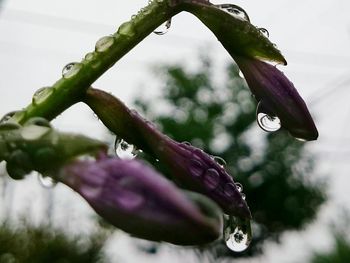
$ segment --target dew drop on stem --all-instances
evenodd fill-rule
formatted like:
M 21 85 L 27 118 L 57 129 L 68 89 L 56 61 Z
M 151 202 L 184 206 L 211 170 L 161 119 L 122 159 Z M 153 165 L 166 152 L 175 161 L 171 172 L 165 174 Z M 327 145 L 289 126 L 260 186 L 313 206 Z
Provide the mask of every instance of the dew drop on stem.
M 172 20 L 170 19 L 168 20 L 156 29 L 153 33 L 157 34 L 158 35 L 162 35 L 166 34 L 169 30 L 171 26 Z
M 113 36 L 107 36 L 100 38 L 96 43 L 95 47 L 95 51 L 98 52 L 102 52 L 106 51 L 113 45 L 115 40 Z
M 264 107 L 262 102 L 259 102 L 257 108 L 256 113 L 258 125 L 260 126 L 260 128 L 267 132 L 273 132 L 279 130 L 281 127 L 281 123 L 280 119 L 272 114 Z
M 269 31 L 267 29 L 263 28 L 258 28 L 258 29 L 262 35 L 266 37 L 267 38 L 269 38 Z
M 68 64 L 63 68 L 62 73 L 63 78 L 67 79 L 72 77 L 76 75 L 80 70 L 82 68 L 82 64 L 81 63 L 73 62 Z
M 136 157 L 137 155 L 137 148 L 133 145 L 128 143 L 122 139 L 116 137 L 115 144 L 114 148 L 116 153 L 119 158 L 124 159 L 132 159 Z
M 37 90 L 34 94 L 32 100 L 32 102 L 34 105 L 39 104 L 45 101 L 54 91 L 55 90 L 51 87 L 45 87 Z
M 250 19 L 246 11 L 242 8 L 236 5 L 232 4 L 220 4 L 214 6 L 228 13 L 237 18 L 239 18 L 247 21 L 250 22 Z

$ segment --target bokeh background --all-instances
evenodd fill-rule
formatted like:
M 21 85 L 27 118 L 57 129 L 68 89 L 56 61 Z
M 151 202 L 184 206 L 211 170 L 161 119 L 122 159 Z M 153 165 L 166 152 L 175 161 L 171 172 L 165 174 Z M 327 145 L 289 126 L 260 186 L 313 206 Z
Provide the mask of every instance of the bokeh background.
M 228 167 L 244 186 L 247 199 L 255 214 L 258 237 L 252 250 L 240 255 L 229 253 L 219 244 L 202 250 L 180 249 L 173 246 L 152 244 L 134 239 L 110 228 L 98 220 L 84 201 L 64 186 L 57 185 L 53 188 L 43 188 L 34 173 L 22 182 L 15 182 L 2 175 L 0 182 L 0 220 L 7 222 L 0 231 L 0 256 L 0 262 L 14 262 L 6 249 L 17 246 L 8 240 L 21 239 L 37 240 L 32 236 L 46 237 L 37 248 L 42 251 L 54 251 L 45 245 L 49 243 L 62 244 L 56 253 L 70 255 L 70 262 L 89 262 L 81 257 L 86 253 L 93 263 L 98 261 L 100 249 L 106 253 L 106 262 L 136 262 L 141 259 L 146 262 L 157 260 L 164 262 L 211 262 L 219 260 L 241 262 L 346 262 L 349 256 L 347 212 L 350 206 L 349 181 L 350 138 L 348 134 L 350 113 L 349 98 L 350 55 L 348 49 L 350 38 L 349 2 L 344 0 L 304 1 L 300 3 L 288 0 L 245 1 L 224 2 L 238 4 L 247 11 L 253 24 L 268 29 L 271 41 L 277 44 L 289 63 L 286 67 L 278 66 L 293 82 L 307 103 L 319 129 L 320 137 L 316 142 L 300 143 L 282 132 L 270 135 L 258 129 L 254 119 L 254 103 L 230 57 L 209 30 L 190 14 L 182 13 L 174 18 L 169 32 L 162 36 L 150 35 L 95 83 L 95 87 L 110 91 L 129 105 L 137 108 L 150 119 L 156 120 L 162 130 L 177 139 L 188 141 L 226 159 Z M 61 75 L 62 68 L 69 62 L 80 61 L 100 37 L 115 32 L 119 25 L 147 4 L 146 0 L 123 1 L 119 0 L 59 0 L 31 0 L 2 0 L 0 12 L 0 87 L 1 93 L 0 114 L 23 108 L 31 101 L 32 94 L 39 88 L 53 84 Z M 77 104 L 52 122 L 60 130 L 78 132 L 113 143 L 113 135 L 109 134 L 86 106 Z M 328 261 L 322 255 L 330 251 L 339 258 Z M 15 231 L 13 225 L 25 227 Z M 65 247 L 75 248 L 68 253 Z M 29 246 L 27 250 L 36 250 Z

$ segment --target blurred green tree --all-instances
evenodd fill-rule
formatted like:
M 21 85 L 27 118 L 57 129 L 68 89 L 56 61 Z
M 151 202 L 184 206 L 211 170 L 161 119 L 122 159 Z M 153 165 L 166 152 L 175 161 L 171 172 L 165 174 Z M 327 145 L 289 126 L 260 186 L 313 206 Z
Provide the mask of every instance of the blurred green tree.
M 48 225 L 35 226 L 25 221 L 22 224 L 15 227 L 6 222 L 0 224 L 0 263 L 91 263 L 103 263 L 108 262 L 104 256 L 102 249 L 107 237 L 102 232 L 90 234 L 89 236 L 79 236 L 73 237 L 61 230 L 55 229 Z
M 278 237 L 285 230 L 300 229 L 315 218 L 317 211 L 326 198 L 324 182 L 313 177 L 313 158 L 305 149 L 305 144 L 291 137 L 287 132 L 282 130 L 272 133 L 266 133 L 256 128 L 256 103 L 245 83 L 244 79 L 239 76 L 239 70 L 237 66 L 231 64 L 227 69 L 224 86 L 215 84 L 211 59 L 207 57 L 202 57 L 199 69 L 195 72 L 187 70 L 182 65 L 165 66 L 157 70 L 163 81 L 160 97 L 154 98 L 148 98 L 142 94 L 134 102 L 137 108 L 149 119 L 155 121 L 163 132 L 178 141 L 187 141 L 213 155 L 222 157 L 227 163 L 226 167 L 235 180 L 243 185 L 246 196 L 254 218 L 254 238 L 251 246 L 245 253 L 237 254 L 228 250 L 223 242 L 205 249 L 217 258 L 228 256 L 236 257 L 253 255 L 260 251 L 264 240 L 268 238 L 278 241 Z M 159 169 L 167 173 L 160 163 L 150 160 Z
M 343 263 L 350 262 L 350 243 L 344 236 L 339 233 L 335 234 L 334 238 L 335 242 L 334 246 L 332 250 L 328 252 L 322 252 L 320 253 L 318 252 L 313 255 L 310 261 L 310 263 Z

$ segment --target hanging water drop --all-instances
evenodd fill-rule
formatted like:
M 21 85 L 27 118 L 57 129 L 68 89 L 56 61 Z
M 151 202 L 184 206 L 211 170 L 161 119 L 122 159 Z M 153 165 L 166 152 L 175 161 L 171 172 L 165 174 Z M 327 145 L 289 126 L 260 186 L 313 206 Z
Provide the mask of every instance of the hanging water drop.
M 34 94 L 32 98 L 32 102 L 34 105 L 39 104 L 45 101 L 54 91 L 54 89 L 50 87 L 45 87 L 37 90 Z
M 52 178 L 47 176 L 43 176 L 43 175 L 38 173 L 38 178 L 40 185 L 41 185 L 45 188 L 52 188 L 56 186 L 57 184 L 57 182 L 53 179 Z
M 107 36 L 100 38 L 96 43 L 95 47 L 95 51 L 98 52 L 103 52 L 107 50 L 114 44 L 114 40 L 115 40 L 113 36 Z
M 218 5 L 214 5 L 218 8 L 232 15 L 237 18 L 239 18 L 250 22 L 250 19 L 246 11 L 242 8 L 236 5 L 232 4 L 220 4 Z
M 118 157 L 122 159 L 132 159 L 136 157 L 137 153 L 137 148 L 133 145 L 128 143 L 122 139 L 120 139 L 116 138 L 115 145 L 115 151 Z
M 82 64 L 74 62 L 68 64 L 63 68 L 62 72 L 62 76 L 67 79 L 72 77 L 76 75 L 80 70 L 82 68 Z
M 260 101 L 258 104 L 256 112 L 258 125 L 260 126 L 260 128 L 267 132 L 273 132 L 278 130 L 281 128 L 281 124 L 280 119 L 276 116 L 273 115 L 270 111 L 265 108 L 263 102 Z
M 266 37 L 267 38 L 269 38 L 269 31 L 267 29 L 263 28 L 258 28 L 258 29 L 262 35 Z
M 168 20 L 156 29 L 153 33 L 157 34 L 158 35 L 162 35 L 166 34 L 169 30 L 170 29 L 172 20 L 170 19 Z
M 225 167 L 227 165 L 226 161 L 222 158 L 218 156 L 214 156 L 213 158 L 215 162 L 216 161 L 221 167 Z
M 228 220 L 224 235 L 227 247 L 231 250 L 235 252 L 241 252 L 247 249 L 252 239 L 251 225 L 249 220 L 241 220 L 237 218 L 230 217 Z

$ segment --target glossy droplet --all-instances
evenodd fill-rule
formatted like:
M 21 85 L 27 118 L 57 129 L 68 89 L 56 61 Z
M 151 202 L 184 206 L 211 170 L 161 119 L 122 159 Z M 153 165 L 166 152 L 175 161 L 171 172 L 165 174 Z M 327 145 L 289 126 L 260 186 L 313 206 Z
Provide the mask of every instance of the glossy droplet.
M 302 138 L 294 138 L 297 140 L 301 142 L 307 142 L 307 140 Z
M 280 120 L 277 116 L 273 116 L 264 106 L 263 102 L 259 102 L 257 108 L 256 112 L 258 125 L 260 126 L 260 128 L 267 132 L 273 132 L 278 130 L 281 128 L 281 124 Z
M 129 22 L 126 22 L 122 24 L 119 28 L 117 33 L 120 35 L 127 36 L 127 37 L 131 37 L 135 35 L 135 31 L 133 23 Z
M 136 157 L 137 153 L 137 148 L 133 145 L 128 143 L 122 139 L 120 139 L 116 138 L 115 145 L 115 151 L 118 157 L 122 159 L 132 159 Z
M 51 125 L 49 121 L 44 118 L 40 117 L 34 117 L 30 119 L 24 124 L 28 126 L 29 125 L 33 125 L 45 127 L 51 128 Z
M 21 127 L 19 124 L 12 122 L 5 123 L 7 122 L 3 123 L 0 123 L 0 131 L 6 131 L 18 129 Z
M 278 117 L 267 115 L 269 114 L 262 113 L 258 113 L 257 118 L 258 123 L 261 129 L 268 132 L 273 132 L 279 130 L 281 127 L 281 123 Z
M 221 167 L 225 167 L 227 165 L 226 161 L 222 158 L 218 156 L 214 156 L 213 158 Z
M 140 207 L 144 202 L 144 198 L 140 195 L 136 193 L 129 191 L 125 190 L 117 193 L 119 194 L 116 196 L 116 200 L 117 202 L 122 208 L 130 211 L 140 208 Z
M 233 197 L 235 193 L 236 189 L 236 186 L 234 184 L 230 183 L 228 184 L 226 184 L 224 188 L 224 194 L 228 197 Z
M 113 36 L 105 36 L 98 40 L 95 46 L 96 53 L 97 52 L 103 52 L 107 50 L 113 45 L 115 40 Z
M 10 156 L 8 160 L 7 159 L 6 169 L 10 177 L 16 180 L 19 180 L 24 178 L 32 169 L 32 163 L 30 158 L 29 155 L 24 152 L 20 150 L 15 150 Z
M 90 61 L 92 61 L 95 57 L 95 53 L 93 52 L 88 53 L 86 54 L 84 59 L 89 62 Z
M 27 125 L 29 126 L 24 126 L 21 130 L 21 136 L 26 140 L 36 140 L 42 137 L 46 134 L 51 130 L 50 128 L 41 126 L 33 125 Z
M 185 142 L 182 142 L 182 144 L 189 146 L 191 146 L 191 143 L 187 141 L 183 141 Z
M 227 247 L 231 250 L 235 252 L 241 252 L 247 249 L 249 246 L 252 239 L 251 225 L 249 220 L 242 220 L 235 218 L 231 217 L 229 218 L 227 226 L 225 230 L 224 236 L 226 243 Z
M 214 169 L 211 168 L 206 171 L 204 175 L 204 183 L 206 187 L 210 190 L 214 190 L 219 184 L 220 180 L 220 176 L 218 172 Z
M 72 77 L 76 75 L 80 70 L 82 68 L 82 64 L 80 63 L 72 62 L 74 63 L 70 63 L 65 66 L 62 71 L 62 76 L 67 79 Z
M 158 35 L 162 35 L 166 34 L 169 30 L 170 29 L 172 20 L 170 19 L 168 20 L 156 29 L 153 33 L 157 34 Z
M 38 178 L 40 185 L 44 187 L 45 188 L 52 188 L 56 186 L 57 184 L 57 182 L 52 178 L 47 176 L 43 176 L 43 175 L 38 173 Z
M 239 71 L 239 75 L 238 73 L 239 77 L 240 77 L 244 79 L 245 78 L 243 73 L 241 72 L 243 71 Z
M 50 87 L 43 87 L 45 88 L 38 89 L 34 94 L 32 100 L 32 102 L 34 105 L 39 104 L 46 100 L 54 91 L 54 89 Z
M 238 183 L 235 183 L 236 187 L 239 192 L 242 192 L 243 190 L 243 188 L 242 184 Z
M 7 113 L 0 119 L 0 123 L 4 123 L 9 121 L 17 112 L 20 112 L 18 111 L 12 111 Z
M 189 172 L 190 172 L 192 176 L 196 177 L 200 177 L 202 176 L 204 172 L 204 168 L 202 163 L 199 160 L 193 159 L 191 160 L 190 161 L 189 168 Z
M 263 35 L 267 38 L 269 38 L 269 33 L 267 29 L 263 28 L 258 28 L 258 29 L 262 35 Z
M 232 15 L 237 18 L 239 18 L 243 20 L 250 21 L 250 19 L 246 11 L 240 7 L 236 5 L 232 4 L 220 4 L 218 5 L 214 5 L 218 8 Z

